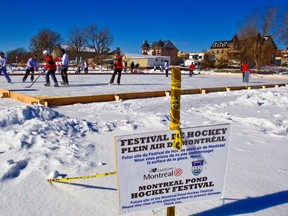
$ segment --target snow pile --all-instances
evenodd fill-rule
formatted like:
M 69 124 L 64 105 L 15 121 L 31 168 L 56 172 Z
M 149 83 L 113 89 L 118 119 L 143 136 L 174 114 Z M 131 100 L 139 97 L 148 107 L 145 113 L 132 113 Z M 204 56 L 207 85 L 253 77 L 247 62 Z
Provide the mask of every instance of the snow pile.
M 9 158 L 0 172 L 1 180 L 6 180 L 17 177 L 28 165 L 35 167 L 47 167 L 70 166 L 78 166 L 78 168 L 83 161 L 89 166 L 93 166 L 92 158 L 88 158 L 95 150 L 95 145 L 89 142 L 83 142 L 83 138 L 89 133 L 97 133 L 97 126 L 92 123 L 74 118 L 68 118 L 49 108 L 42 106 L 37 105 L 31 106 L 10 108 L 5 111 L 5 115 L 0 115 L 0 124 L 1 130 L 6 132 L 0 134 L 1 146 L 0 152 L 4 153 L 8 151 L 11 152 L 15 152 L 13 158 Z

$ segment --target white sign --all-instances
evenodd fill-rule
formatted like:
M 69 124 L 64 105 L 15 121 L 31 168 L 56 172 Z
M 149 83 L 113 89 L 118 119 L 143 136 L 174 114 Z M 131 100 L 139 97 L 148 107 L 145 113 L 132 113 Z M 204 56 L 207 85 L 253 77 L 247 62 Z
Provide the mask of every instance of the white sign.
M 220 125 L 206 126 L 181 129 L 182 136 L 183 148 L 179 151 L 174 149 L 172 145 L 176 132 L 175 130 L 121 136 L 115 137 L 115 144 L 117 169 L 119 200 L 119 213 L 123 214 L 143 210 L 172 206 L 179 204 L 212 199 L 219 199 L 223 197 L 224 183 L 227 163 L 230 134 L 230 124 L 222 124 Z

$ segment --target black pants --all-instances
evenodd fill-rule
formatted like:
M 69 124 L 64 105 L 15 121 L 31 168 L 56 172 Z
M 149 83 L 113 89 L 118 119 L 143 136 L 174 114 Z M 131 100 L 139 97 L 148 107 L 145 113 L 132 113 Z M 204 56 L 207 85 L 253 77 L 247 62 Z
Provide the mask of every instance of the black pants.
M 31 77 L 30 78 L 33 83 L 34 77 L 34 69 L 30 68 L 27 68 L 24 76 L 22 80 L 24 82 L 25 82 L 27 78 L 31 71 Z
M 167 78 L 168 76 L 168 69 L 165 69 L 165 72 Z
M 189 71 L 189 75 L 191 78 L 194 73 L 193 70 L 191 70 Z
M 54 83 L 57 84 L 57 79 L 55 73 L 56 70 L 48 70 L 46 74 L 46 83 L 50 83 L 50 80 L 49 76 L 51 75 L 51 77 Z
M 119 69 L 115 68 L 111 78 L 110 80 L 110 84 L 113 84 L 114 82 L 115 77 L 118 72 L 117 83 L 118 84 L 120 84 L 121 76 L 122 69 Z
M 66 66 L 62 66 L 61 71 L 61 75 L 63 83 L 64 84 L 68 84 L 66 85 L 70 84 L 68 82 L 68 74 L 67 76 L 68 67 Z

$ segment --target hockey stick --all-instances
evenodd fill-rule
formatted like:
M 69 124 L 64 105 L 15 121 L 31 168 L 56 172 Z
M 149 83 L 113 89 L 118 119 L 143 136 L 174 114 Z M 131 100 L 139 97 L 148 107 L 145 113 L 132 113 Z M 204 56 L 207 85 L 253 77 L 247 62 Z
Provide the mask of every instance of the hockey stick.
M 38 80 L 40 76 L 44 76 L 43 72 L 42 74 L 41 72 L 38 77 L 30 84 L 30 86 L 25 87 L 28 88 L 32 87 L 34 83 Z

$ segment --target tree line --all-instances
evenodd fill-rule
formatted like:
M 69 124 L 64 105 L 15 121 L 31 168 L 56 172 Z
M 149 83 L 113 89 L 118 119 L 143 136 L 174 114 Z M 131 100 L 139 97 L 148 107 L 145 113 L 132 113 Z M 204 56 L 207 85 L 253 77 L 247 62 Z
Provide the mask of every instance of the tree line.
M 88 47 L 92 50 L 94 54 L 95 62 L 101 62 L 110 51 L 109 47 L 113 44 L 113 37 L 110 32 L 109 28 L 99 28 L 94 24 L 90 24 L 89 26 L 82 28 L 74 28 L 70 30 L 65 41 L 59 33 L 55 32 L 48 28 L 40 30 L 36 35 L 32 36 L 29 47 L 30 51 L 26 51 L 24 48 L 20 48 L 13 50 L 7 52 L 7 58 L 10 63 L 26 63 L 27 59 L 31 58 L 31 53 L 37 53 L 41 60 L 43 50 L 47 50 L 51 53 L 53 51 L 60 54 L 61 46 L 63 43 L 69 47 L 69 50 L 72 50 L 76 55 L 79 58 L 83 50 Z

